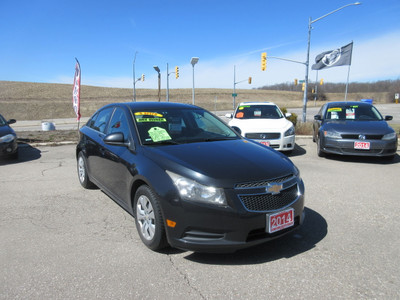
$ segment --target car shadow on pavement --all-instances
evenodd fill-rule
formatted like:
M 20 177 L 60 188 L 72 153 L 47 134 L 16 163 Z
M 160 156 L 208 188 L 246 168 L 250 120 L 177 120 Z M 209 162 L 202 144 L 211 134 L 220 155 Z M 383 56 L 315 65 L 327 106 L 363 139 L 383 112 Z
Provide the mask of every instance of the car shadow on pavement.
M 41 152 L 39 149 L 35 148 L 28 144 L 23 143 L 19 143 L 18 146 L 18 157 L 17 159 L 5 158 L 1 158 L 0 161 L 0 166 L 3 165 L 9 165 L 13 164 L 22 163 L 39 159 L 41 156 Z
M 357 156 L 344 156 L 340 155 L 331 154 L 327 155 L 326 155 L 325 159 L 327 159 L 345 162 L 363 163 L 366 164 L 382 164 L 386 165 L 395 164 L 399 164 L 400 162 L 400 155 L 396 154 L 393 159 L 384 157 L 379 157 Z
M 301 146 L 305 146 L 304 145 L 300 145 L 296 143 L 294 148 L 292 152 L 286 156 L 291 157 L 292 157 L 305 155 L 307 151 Z
M 324 239 L 328 231 L 328 225 L 325 219 L 317 212 L 305 207 L 306 217 L 302 226 L 296 231 L 285 236 L 257 246 L 241 250 L 234 253 L 215 254 L 205 253 L 199 253 L 193 252 L 186 256 L 185 258 L 191 261 L 204 264 L 221 265 L 244 265 L 265 263 L 285 258 L 289 258 L 313 249 L 320 241 Z

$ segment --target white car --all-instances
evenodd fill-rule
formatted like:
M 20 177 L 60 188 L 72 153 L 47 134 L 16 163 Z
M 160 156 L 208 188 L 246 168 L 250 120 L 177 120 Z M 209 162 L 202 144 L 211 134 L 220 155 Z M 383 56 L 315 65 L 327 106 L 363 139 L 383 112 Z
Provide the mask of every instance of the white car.
M 271 102 L 244 102 L 239 104 L 233 115 L 228 113 L 226 117 L 230 118 L 229 125 L 241 134 L 242 136 L 256 141 L 280 151 L 293 151 L 295 144 L 295 129 L 293 123 L 285 118 L 292 116 L 288 112 L 285 116 L 277 105 Z

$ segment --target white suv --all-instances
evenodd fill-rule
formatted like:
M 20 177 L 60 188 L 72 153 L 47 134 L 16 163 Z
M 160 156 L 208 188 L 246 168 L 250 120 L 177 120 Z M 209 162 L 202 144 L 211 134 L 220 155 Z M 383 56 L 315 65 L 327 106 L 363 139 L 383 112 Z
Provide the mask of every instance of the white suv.
M 280 151 L 293 151 L 295 144 L 295 129 L 292 122 L 286 119 L 286 117 L 291 117 L 290 113 L 284 115 L 277 105 L 271 102 L 244 102 L 239 104 L 233 115 L 228 113 L 226 117 L 230 118 L 229 125 L 241 134 L 242 136 L 256 141 Z

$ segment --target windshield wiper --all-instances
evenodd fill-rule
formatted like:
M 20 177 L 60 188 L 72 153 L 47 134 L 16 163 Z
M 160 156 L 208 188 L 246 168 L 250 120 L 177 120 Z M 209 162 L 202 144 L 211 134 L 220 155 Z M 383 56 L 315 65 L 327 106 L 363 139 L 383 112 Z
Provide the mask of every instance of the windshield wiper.
M 142 144 L 147 145 L 177 145 L 182 144 L 172 140 L 163 140 L 165 141 L 151 142 L 146 142 Z
M 209 142 L 216 141 L 229 140 L 233 140 L 238 138 L 236 137 L 215 137 L 211 138 L 206 138 L 201 141 Z

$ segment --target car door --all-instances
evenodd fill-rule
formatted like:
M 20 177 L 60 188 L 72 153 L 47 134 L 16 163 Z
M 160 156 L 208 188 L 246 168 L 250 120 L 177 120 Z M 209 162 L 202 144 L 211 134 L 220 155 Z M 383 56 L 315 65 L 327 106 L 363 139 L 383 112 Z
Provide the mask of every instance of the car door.
M 124 141 L 126 145 L 114 145 L 104 144 L 104 149 L 100 164 L 102 169 L 101 180 L 106 188 L 108 193 L 110 193 L 114 200 L 120 203 L 123 207 L 127 207 L 130 196 L 130 189 L 133 176 L 132 172 L 135 168 L 135 158 L 136 156 L 133 150 L 134 141 L 132 136 L 133 126 L 132 120 L 129 112 L 122 107 L 116 107 L 110 120 L 106 133 L 108 135 L 115 133 L 122 133 L 124 137 Z
M 101 110 L 89 121 L 88 126 L 91 130 L 86 143 L 86 152 L 88 163 L 88 168 L 91 176 L 97 184 L 99 183 L 102 185 L 106 183 L 104 179 L 105 175 L 104 166 L 104 157 L 106 148 L 105 147 L 104 139 L 108 125 L 110 119 L 114 110 L 114 106 L 110 106 L 105 108 Z

